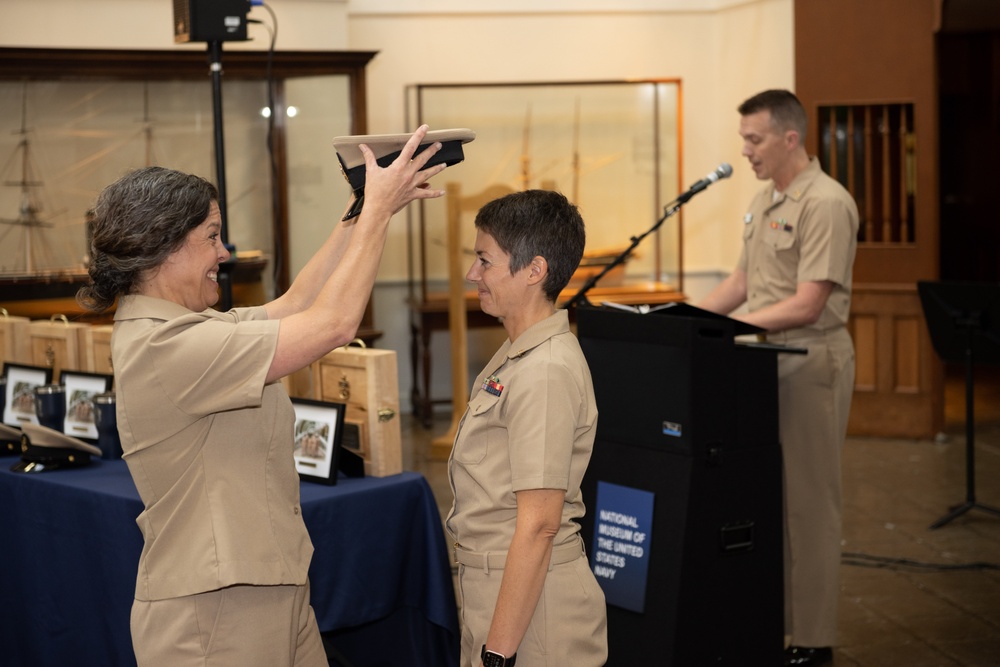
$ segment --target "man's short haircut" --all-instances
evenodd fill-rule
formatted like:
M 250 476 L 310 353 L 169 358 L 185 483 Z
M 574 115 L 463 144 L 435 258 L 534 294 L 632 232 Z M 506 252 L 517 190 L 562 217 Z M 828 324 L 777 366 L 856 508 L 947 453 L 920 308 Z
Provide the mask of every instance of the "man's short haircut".
M 576 206 L 560 193 L 544 190 L 529 190 L 510 194 L 487 203 L 476 215 L 475 227 L 493 237 L 499 247 L 510 256 L 509 270 L 512 274 L 528 266 L 536 256 L 544 257 L 548 265 L 548 275 L 542 287 L 548 300 L 555 302 L 581 261 L 585 245 L 585 229 L 583 220 Z
M 771 89 L 759 93 L 745 100 L 738 108 L 738 112 L 743 116 L 749 115 L 765 110 L 770 112 L 772 125 L 781 131 L 795 130 L 798 134 L 800 143 L 804 142 L 808 123 L 807 115 L 800 101 L 792 92 L 782 89 Z

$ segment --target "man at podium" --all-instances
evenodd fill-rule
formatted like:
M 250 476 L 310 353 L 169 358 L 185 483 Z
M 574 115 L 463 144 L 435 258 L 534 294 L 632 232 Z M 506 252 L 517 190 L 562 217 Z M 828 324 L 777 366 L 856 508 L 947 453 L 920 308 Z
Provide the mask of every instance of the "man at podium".
M 449 462 L 449 476 L 455 499 L 445 525 L 456 541 L 462 620 L 461 667 L 527 667 L 556 664 L 599 667 L 607 660 L 606 600 L 585 556 L 578 521 L 585 513 L 581 487 L 596 437 L 597 410 L 590 370 L 576 337 L 570 331 L 567 311 L 556 308 L 555 302 L 581 260 L 585 242 L 584 222 L 576 208 L 560 193 L 528 189 L 487 203 L 476 215 L 476 258 L 465 279 L 476 284 L 482 311 L 500 319 L 509 337 L 474 382 L 470 401 L 459 426 Z
M 821 665 L 832 661 L 832 647 L 836 642 L 841 530 L 841 457 L 854 381 L 854 347 L 846 326 L 850 308 L 852 270 L 860 215 L 852 196 L 836 181 L 823 172 L 817 158 L 808 156 L 804 144 L 808 117 L 796 96 L 787 90 L 767 90 L 747 99 L 738 107 L 744 154 L 758 179 L 770 181 L 752 201 L 743 219 L 743 249 L 735 270 L 698 305 L 715 313 L 728 314 L 746 302 L 748 313 L 733 316 L 767 330 L 766 340 L 808 350 L 806 354 L 779 354 L 779 425 L 784 471 L 785 543 L 785 635 L 791 641 L 785 653 L 784 665 Z

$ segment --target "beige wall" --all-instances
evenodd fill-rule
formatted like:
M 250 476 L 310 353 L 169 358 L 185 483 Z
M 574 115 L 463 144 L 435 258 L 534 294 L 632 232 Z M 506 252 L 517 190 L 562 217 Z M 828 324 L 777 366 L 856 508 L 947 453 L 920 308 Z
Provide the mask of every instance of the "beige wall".
M 204 44 L 175 45 L 173 41 L 173 1 L 167 0 L 2 0 L 3 19 L 0 23 L 0 45 L 23 47 L 157 49 L 171 48 L 204 49 Z M 277 48 L 289 50 L 332 50 L 346 48 L 348 0 L 271 0 L 268 4 L 278 16 L 278 37 Z M 260 26 L 250 26 L 249 31 L 252 41 L 242 43 L 228 42 L 223 49 L 266 49 L 270 35 Z M 270 19 L 264 8 L 254 7 L 249 15 L 251 19 Z
M 393 14 L 368 11 L 369 5 L 414 4 L 356 0 L 350 4 L 349 39 L 352 48 L 380 51 L 369 67 L 369 126 L 373 132 L 404 132 L 404 86 L 416 83 L 606 79 L 633 77 L 681 77 L 683 86 L 684 144 L 683 174 L 686 182 L 695 182 L 725 160 L 737 169 L 733 178 L 694 198 L 684 209 L 685 232 L 684 259 L 686 272 L 729 270 L 738 255 L 740 234 L 736 223 L 757 184 L 741 161 L 735 107 L 743 98 L 766 87 L 787 87 L 793 84 L 792 4 L 790 0 L 759 0 L 747 2 L 702 2 L 614 3 L 618 6 L 643 5 L 710 7 L 653 11 L 625 11 L 452 13 L 438 12 Z M 386 259 L 402 266 L 404 245 L 395 236 Z M 395 231 L 398 238 L 406 234 L 401 224 Z
M 369 130 L 374 133 L 404 132 L 404 86 L 414 83 L 620 79 L 627 77 L 681 78 L 683 85 L 683 181 L 693 183 L 724 161 L 734 165 L 734 176 L 692 199 L 684 208 L 685 291 L 695 300 L 737 261 L 742 211 L 758 185 L 741 157 L 735 108 L 742 99 L 764 88 L 793 86 L 793 0 L 474 0 L 276 0 L 269 4 L 278 16 L 278 48 L 288 50 L 378 50 L 368 70 Z M 172 48 L 172 3 L 168 0 L 3 0 L 4 20 L 0 22 L 0 45 L 81 48 Z M 401 397 L 409 395 L 409 327 L 398 267 L 405 266 L 405 224 L 394 225 L 375 298 L 377 326 L 386 333 L 379 346 L 399 351 Z M 449 394 L 446 340 L 435 340 L 435 394 Z M 496 343 L 490 339 L 472 343 L 469 364 L 474 377 Z M 251 26 L 252 43 L 227 43 L 225 49 L 264 49 L 269 36 L 261 26 Z M 249 16 L 270 22 L 267 12 L 256 6 Z M 186 45 L 175 48 L 199 49 L 204 45 Z
M 640 77 L 677 77 L 683 79 L 684 147 L 683 172 L 688 183 L 697 180 L 724 160 L 737 169 L 732 180 L 698 196 L 685 206 L 685 268 L 687 272 L 728 271 L 738 255 L 738 235 L 734 224 L 757 184 L 740 159 L 734 107 L 746 96 L 766 87 L 787 87 L 793 84 L 792 0 L 583 0 L 541 3 L 527 0 L 314 0 L 283 0 L 269 4 L 278 16 L 278 48 L 312 50 L 354 49 L 379 51 L 369 69 L 369 128 L 374 132 L 404 132 L 404 86 L 414 83 L 514 81 Z M 4 20 L 0 22 L 0 45 L 81 48 L 204 48 L 198 44 L 174 46 L 172 36 L 172 4 L 167 0 L 4 0 Z M 389 244 L 387 266 L 400 266 L 405 260 L 404 230 L 399 224 Z M 225 44 L 225 49 L 264 49 L 269 34 L 260 26 L 250 26 L 254 42 Z M 263 9 L 254 6 L 250 17 L 270 21 Z

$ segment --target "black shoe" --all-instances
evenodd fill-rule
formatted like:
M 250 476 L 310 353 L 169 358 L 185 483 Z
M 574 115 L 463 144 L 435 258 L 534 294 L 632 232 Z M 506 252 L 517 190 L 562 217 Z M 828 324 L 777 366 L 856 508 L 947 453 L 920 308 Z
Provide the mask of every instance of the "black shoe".
M 832 648 L 828 647 L 811 648 L 792 646 L 784 650 L 784 667 L 813 667 L 826 664 L 832 662 L 833 658 Z

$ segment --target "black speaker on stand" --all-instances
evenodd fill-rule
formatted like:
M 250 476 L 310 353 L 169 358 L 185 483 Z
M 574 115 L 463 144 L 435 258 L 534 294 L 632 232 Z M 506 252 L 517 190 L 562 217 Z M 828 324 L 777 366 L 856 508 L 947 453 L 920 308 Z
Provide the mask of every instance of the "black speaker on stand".
M 220 265 L 218 277 L 221 297 L 220 310 L 225 311 L 232 307 L 232 272 L 235 267 L 235 246 L 229 243 L 222 102 L 222 41 L 247 41 L 247 15 L 251 8 L 251 0 L 174 0 L 174 43 L 207 42 L 209 69 L 212 81 L 213 101 L 213 120 L 216 174 L 221 222 L 221 234 L 223 242 L 232 255 L 228 261 Z

